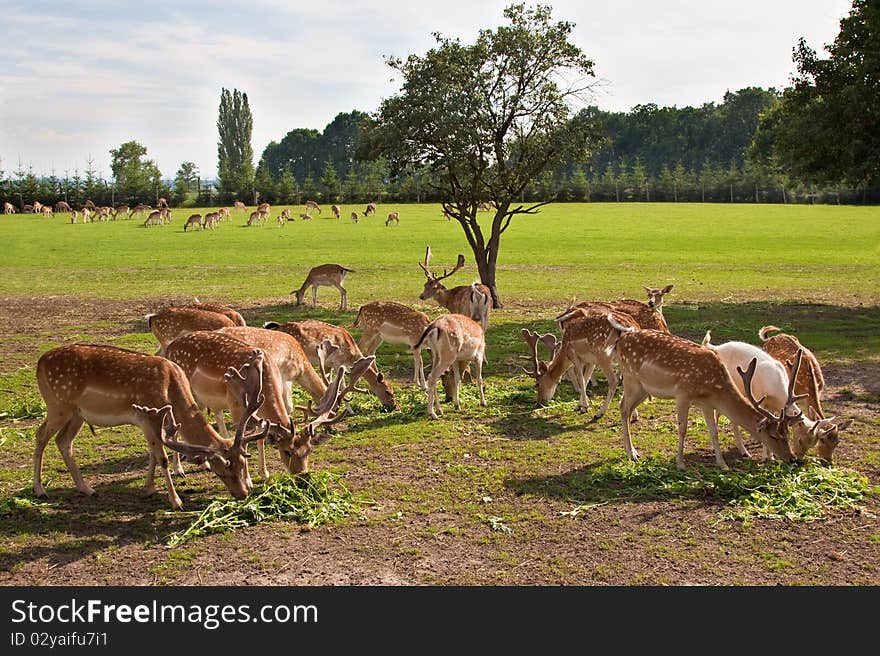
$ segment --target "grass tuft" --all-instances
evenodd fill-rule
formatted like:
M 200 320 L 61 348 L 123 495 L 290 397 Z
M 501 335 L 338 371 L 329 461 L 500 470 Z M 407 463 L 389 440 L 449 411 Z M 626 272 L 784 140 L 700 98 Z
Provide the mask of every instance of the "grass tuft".
M 358 507 L 358 502 L 342 482 L 340 476 L 325 472 L 314 472 L 307 476 L 295 476 L 285 475 L 271 478 L 243 500 L 232 500 L 214 501 L 205 508 L 188 528 L 170 535 L 165 546 L 175 547 L 197 537 L 209 534 L 224 533 L 262 522 L 283 520 L 294 521 L 313 527 L 329 522 L 338 521 L 347 516 Z

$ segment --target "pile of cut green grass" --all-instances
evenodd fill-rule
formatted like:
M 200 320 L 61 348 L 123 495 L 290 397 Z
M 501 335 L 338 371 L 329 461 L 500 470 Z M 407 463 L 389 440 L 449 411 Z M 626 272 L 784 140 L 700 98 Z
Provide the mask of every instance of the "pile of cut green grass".
M 272 478 L 243 500 L 212 501 L 187 528 L 169 536 L 165 546 L 175 547 L 197 537 L 210 534 L 228 532 L 258 523 L 283 520 L 294 521 L 313 527 L 329 522 L 338 521 L 347 516 L 358 507 L 358 502 L 342 482 L 340 477 L 327 472 L 314 472 L 307 476 L 293 476 L 285 475 Z
M 608 502 L 682 498 L 717 498 L 728 503 L 719 515 L 724 520 L 782 519 L 796 521 L 812 521 L 833 512 L 857 510 L 869 488 L 867 477 L 860 473 L 846 468 L 824 465 L 812 459 L 801 465 L 791 465 L 772 461 L 763 463 L 743 461 L 727 472 L 712 466 L 698 466 L 679 471 L 672 462 L 655 459 L 646 459 L 639 462 L 621 461 L 604 463 L 591 471 L 584 480 L 578 480 L 578 491 L 584 490 L 584 498 L 575 509 L 564 514 L 571 515 Z

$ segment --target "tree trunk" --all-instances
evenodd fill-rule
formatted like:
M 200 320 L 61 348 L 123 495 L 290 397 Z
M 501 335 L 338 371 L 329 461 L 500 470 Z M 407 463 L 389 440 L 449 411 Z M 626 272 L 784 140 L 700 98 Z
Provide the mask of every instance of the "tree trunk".
M 492 298 L 492 305 L 493 309 L 498 309 L 503 308 L 497 289 L 496 276 L 496 264 L 497 254 L 492 254 L 488 252 L 484 252 L 479 254 L 475 253 L 480 279 L 480 281 L 490 289 Z

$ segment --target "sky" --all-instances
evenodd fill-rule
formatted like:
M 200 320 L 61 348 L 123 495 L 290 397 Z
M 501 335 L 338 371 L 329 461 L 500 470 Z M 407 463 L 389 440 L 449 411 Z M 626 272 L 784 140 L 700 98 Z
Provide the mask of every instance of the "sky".
M 400 85 L 384 58 L 422 54 L 434 45 L 433 32 L 473 43 L 478 30 L 504 24 L 503 10 L 512 0 L 445 0 L 433 3 L 404 0 L 171 0 L 124 2 L 100 0 L 0 0 L 0 157 L 7 176 L 21 164 L 41 175 L 83 172 L 90 157 L 97 171 L 110 179 L 110 150 L 131 139 L 143 144 L 165 178 L 173 178 L 182 161 L 195 161 L 204 179 L 214 177 L 217 167 L 217 114 L 221 89 L 239 89 L 248 95 L 254 123 L 252 144 L 257 161 L 268 142 L 279 141 L 293 128 L 312 128 L 322 131 L 340 112 L 374 112 Z M 795 70 L 791 51 L 801 36 L 819 52 L 839 34 L 839 22 L 851 9 L 851 0 L 550 0 L 554 19 L 576 23 L 571 38 L 593 62 L 598 84 L 590 103 L 608 111 L 627 111 L 637 104 L 684 107 L 722 101 L 724 93 L 751 86 L 785 88 Z

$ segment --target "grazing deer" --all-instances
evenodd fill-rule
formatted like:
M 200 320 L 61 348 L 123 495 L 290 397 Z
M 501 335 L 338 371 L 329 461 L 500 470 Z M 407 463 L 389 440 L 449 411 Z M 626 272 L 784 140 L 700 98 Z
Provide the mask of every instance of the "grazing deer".
M 312 220 L 313 218 L 310 214 L 306 213 L 300 213 L 299 217 L 300 215 L 301 220 Z
M 87 199 L 83 204 L 83 208 L 87 208 L 93 212 L 97 210 L 97 208 L 93 201 L 91 199 Z
M 414 384 L 422 389 L 427 388 L 420 350 L 414 348 L 430 321 L 428 315 L 405 305 L 390 301 L 375 301 L 362 305 L 359 309 L 357 317 L 353 325 L 363 331 L 359 343 L 360 350 L 366 355 L 373 355 L 383 341 L 392 344 L 404 344 L 413 350 L 414 362 Z
M 571 369 L 575 377 L 575 387 L 579 393 L 579 408 L 585 411 L 589 409 L 589 401 L 586 391 L 586 381 L 597 365 L 601 368 L 608 382 L 608 388 L 605 400 L 595 418 L 601 418 L 606 413 L 618 386 L 619 380 L 613 365 L 614 344 L 608 341 L 612 334 L 616 335 L 605 314 L 592 313 L 570 320 L 563 334 L 561 343 L 557 343 L 554 335 L 541 336 L 526 329 L 521 330 L 523 337 L 530 348 L 533 370 L 524 369 L 526 374 L 535 378 L 539 405 L 546 405 L 554 396 L 558 385 L 563 376 Z M 537 349 L 539 341 L 544 341 L 553 356 L 550 362 L 539 361 Z M 621 313 L 611 313 L 620 325 L 638 328 L 638 324 L 628 315 Z
M 78 214 L 76 210 L 73 210 L 71 213 L 70 220 L 71 224 L 76 224 L 78 219 Z
M 377 209 L 376 204 L 371 202 L 367 204 L 365 211 L 363 213 L 364 217 L 366 217 L 370 215 L 375 213 Z
M 356 211 L 352 211 L 350 217 L 353 223 L 358 223 L 359 219 L 359 215 Z
M 72 210 L 71 206 L 67 202 L 62 200 L 57 202 L 54 207 L 55 212 L 58 213 L 67 212 L 71 212 Z
M 42 205 L 40 209 L 42 216 L 46 217 L 50 216 L 54 218 L 54 212 L 52 206 L 48 205 Z
M 43 204 L 39 201 L 34 201 L 34 202 L 31 207 L 32 207 L 32 212 L 35 213 L 40 213 L 42 210 Z
M 389 213 L 388 217 L 385 223 L 386 227 L 393 223 L 399 224 L 399 211 Z
M 155 225 L 161 225 L 164 223 L 163 219 L 163 215 L 161 210 L 153 210 L 148 216 L 143 225 L 147 227 Z
M 727 342 L 716 346 L 710 343 L 711 334 L 708 330 L 702 344 L 718 353 L 741 392 L 746 393 L 745 388 L 733 374 L 737 368 L 747 367 L 753 358 L 756 362 L 751 384 L 752 393 L 766 400 L 762 405 L 774 412 L 784 412 L 790 420 L 794 440 L 793 451 L 795 458 L 799 459 L 815 446 L 819 457 L 829 462 L 833 461 L 833 452 L 839 442 L 839 431 L 847 428 L 853 420 L 833 417 L 820 419 L 811 405 L 808 409 L 808 416 L 804 416 L 800 409 L 795 405 L 796 401 L 809 395 L 795 396 L 797 375 L 806 360 L 806 352 L 801 347 L 796 351 L 793 360 L 784 364 L 762 349 L 747 343 L 735 341 Z M 743 442 L 738 425 L 734 425 L 733 429 L 738 449 L 744 457 L 750 455 Z M 765 447 L 762 454 L 765 459 L 769 456 Z
M 5 200 L 4 205 L 4 215 L 8 215 L 17 213 L 17 210 L 13 204 Z
M 150 330 L 159 342 L 160 346 L 156 355 L 165 355 L 168 345 L 181 336 L 196 331 L 210 331 L 225 327 L 236 325 L 233 320 L 223 314 L 198 307 L 168 307 L 158 313 L 145 315 Z
M 620 408 L 625 451 L 630 460 L 638 460 L 638 454 L 631 443 L 629 419 L 636 407 L 649 396 L 676 399 L 679 438 L 676 464 L 679 469 L 685 468 L 683 452 L 690 406 L 696 405 L 703 413 L 711 438 L 718 467 L 728 469 L 719 445 L 715 411 L 728 417 L 732 422 L 744 427 L 782 461 L 790 462 L 794 459 L 787 436 L 787 420 L 785 416 L 776 417 L 760 406 L 751 394 L 749 386 L 751 374 L 741 371 L 748 394 L 748 400 L 738 389 L 717 353 L 700 345 L 668 333 L 622 325 L 609 313 L 608 320 L 617 333 L 610 336 L 609 343 L 614 344 L 619 361 L 624 387 Z M 749 368 L 753 372 L 754 362 Z
M 265 322 L 264 328 L 281 331 L 290 334 L 299 342 L 312 365 L 317 367 L 322 376 L 326 378 L 326 367 L 334 369 L 340 366 L 351 367 L 364 356 L 351 334 L 344 328 L 316 320 L 300 320 L 280 324 L 276 322 Z M 386 379 L 373 362 L 362 375 L 371 391 L 380 401 L 385 409 L 394 410 L 398 407 L 393 390 Z M 327 341 L 332 350 L 326 351 L 321 348 Z
M 237 311 L 229 307 L 220 304 L 208 303 L 203 303 L 196 297 L 193 303 L 178 307 L 199 309 L 222 314 L 229 318 L 235 326 L 247 326 L 246 322 L 242 315 Z M 207 330 L 212 328 L 202 328 Z
M 230 219 L 230 207 L 222 207 L 217 210 L 216 214 L 218 215 L 218 220 Z
M 261 210 L 256 210 L 251 212 L 247 221 L 246 226 L 262 225 L 262 220 L 263 214 Z
M 118 217 L 121 213 L 126 219 L 130 218 L 129 213 L 131 208 L 126 204 L 120 204 L 115 208 L 113 217 L 115 221 Z
M 341 208 L 337 205 L 331 205 L 331 210 L 334 215 L 335 219 L 340 219 L 341 213 Z
M 219 212 L 212 212 L 205 214 L 202 224 L 202 229 L 214 229 L 220 221 L 221 219 Z
M 558 326 L 567 318 L 584 310 L 595 309 L 603 312 L 609 310 L 626 313 L 633 317 L 641 328 L 659 330 L 663 332 L 669 332 L 668 327 L 662 312 L 663 297 L 673 289 L 673 285 L 668 285 L 663 288 L 644 287 L 648 296 L 648 302 L 644 303 L 636 300 L 628 299 L 607 302 L 603 301 L 587 301 L 571 306 L 555 318 Z
M 759 331 L 759 337 L 762 342 L 762 349 L 776 359 L 782 362 L 792 360 L 798 350 L 802 350 L 805 364 L 797 374 L 795 386 L 795 393 L 807 395 L 807 407 L 813 409 L 819 418 L 824 418 L 825 414 L 821 404 L 821 396 L 825 387 L 825 381 L 820 365 L 814 354 L 800 343 L 796 337 L 783 333 L 768 337 L 768 333 L 772 331 L 782 331 L 778 327 L 770 325 L 762 327 Z
M 134 207 L 129 214 L 129 219 L 133 219 L 132 218 L 137 215 L 139 217 L 143 216 L 150 208 L 149 206 L 140 203 Z
M 156 464 L 160 467 L 166 481 L 169 500 L 173 508 L 180 509 L 183 505 L 174 488 L 163 445 L 199 461 L 208 461 L 212 472 L 216 474 L 236 499 L 247 497 L 250 482 L 245 451 L 246 443 L 260 436 L 244 436 L 245 420 L 240 423 L 234 440 L 223 439 L 208 423 L 198 408 L 186 376 L 180 367 L 167 359 L 109 346 L 75 344 L 52 349 L 38 359 L 36 375 L 38 385 L 46 406 L 46 418 L 37 429 L 33 465 L 33 489 L 36 496 L 47 496 L 41 480 L 43 454 L 49 439 L 53 437 L 79 492 L 90 496 L 95 492 L 83 479 L 73 455 L 72 442 L 84 422 L 98 426 L 116 426 L 130 424 L 140 427 L 149 445 L 150 459 L 145 487 L 148 494 L 155 493 L 154 475 Z M 183 441 L 171 440 L 178 429 Z
M 414 351 L 425 347 L 431 351 L 432 359 L 432 366 L 427 382 L 427 413 L 430 418 L 437 419 L 442 412 L 437 394 L 437 382 L 448 369 L 452 369 L 453 377 L 451 390 L 455 409 L 460 411 L 459 391 L 461 380 L 461 367 L 473 361 L 476 371 L 476 380 L 479 390 L 481 406 L 486 406 L 482 373 L 482 367 L 485 360 L 485 338 L 481 325 L 469 317 L 460 314 L 451 313 L 440 316 L 426 326 L 419 340 L 414 347 Z
M 234 207 L 236 210 L 240 210 L 244 212 L 247 212 L 247 207 L 243 202 L 236 200 L 234 203 Z
M 324 264 L 312 268 L 300 288 L 290 293 L 296 295 L 296 306 L 302 305 L 305 292 L 310 286 L 312 290 L 312 306 L 317 307 L 317 291 L 319 286 L 331 286 L 337 288 L 341 294 L 340 310 L 347 311 L 347 292 L 343 285 L 346 274 L 355 270 L 336 264 Z
M 203 219 L 201 214 L 197 213 L 191 215 L 184 224 L 184 232 L 186 232 L 189 226 L 198 226 L 204 230 Z
M 162 209 L 169 208 L 169 205 L 167 199 L 163 197 L 159 197 L 157 201 L 157 207 L 158 209 Z
M 263 202 L 258 205 L 258 211 L 264 211 L 267 213 L 271 210 L 271 205 L 267 202 Z
M 92 212 L 88 208 L 84 207 L 81 212 L 82 216 L 82 220 L 83 224 L 92 222 Z
M 281 212 L 279 219 L 279 223 L 286 221 L 292 221 L 294 220 L 291 216 L 289 208 L 284 208 Z
M 311 200 L 307 200 L 305 204 L 306 209 L 307 207 L 307 212 L 312 209 L 316 210 L 320 215 L 322 211 L 320 207 L 315 201 Z
M 241 369 L 247 365 L 252 366 L 251 373 L 259 382 L 260 391 L 250 397 L 255 400 L 254 417 L 263 421 L 267 438 L 274 442 L 290 437 L 293 432 L 293 421 L 287 409 L 290 403 L 285 401 L 285 389 L 277 366 L 271 357 L 267 358 L 265 352 L 227 334 L 215 331 L 195 331 L 181 336 L 167 346 L 165 357 L 179 365 L 188 377 L 194 397 L 202 408 L 208 408 L 213 411 L 219 431 L 225 438 L 228 434 L 223 411 L 228 409 L 236 426 L 241 423 L 246 408 L 241 389 L 230 382 L 226 374 L 230 368 Z M 262 441 L 259 446 L 261 476 L 265 479 L 268 475 L 264 454 L 264 446 Z M 239 383 L 244 385 L 247 380 L 245 375 Z M 175 471 L 180 467 L 176 461 Z
M 465 315 L 480 323 L 484 331 L 487 330 L 491 303 L 491 292 L 489 288 L 481 283 L 475 282 L 470 285 L 465 285 L 447 289 L 440 281 L 450 276 L 463 267 L 465 262 L 463 254 L 459 254 L 457 263 L 453 269 L 447 273 L 445 269 L 442 276 L 431 272 L 428 268 L 432 254 L 430 246 L 426 250 L 425 263 L 418 263 L 426 277 L 425 287 L 419 297 L 421 300 L 436 299 L 438 303 L 452 313 Z

